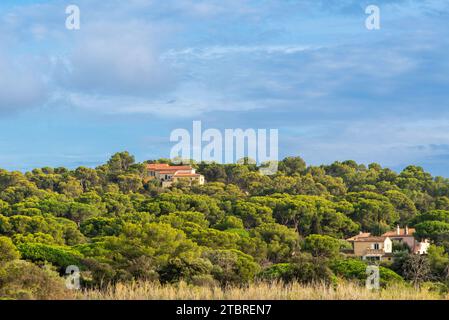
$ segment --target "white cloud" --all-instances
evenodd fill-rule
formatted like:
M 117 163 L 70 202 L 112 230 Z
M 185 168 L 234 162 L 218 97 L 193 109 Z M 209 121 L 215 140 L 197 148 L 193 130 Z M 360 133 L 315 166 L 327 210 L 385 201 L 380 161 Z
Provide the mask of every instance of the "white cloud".
M 0 113 L 5 113 L 16 112 L 41 105 L 46 102 L 47 96 L 47 86 L 40 71 L 33 63 L 33 56 L 15 57 L 2 53 L 0 49 Z
M 179 59 L 219 59 L 230 55 L 253 54 L 292 54 L 308 50 L 318 49 L 318 47 L 307 46 L 303 45 L 261 45 L 257 46 L 223 46 L 201 47 L 193 47 L 176 50 L 172 49 L 163 54 L 162 58 L 171 61 L 175 61 Z
M 175 80 L 172 70 L 159 59 L 158 38 L 156 31 L 147 24 L 140 21 L 123 22 L 119 24 L 113 22 L 87 25 L 83 25 L 83 31 L 75 41 L 71 52 L 64 61 L 67 68 L 63 74 L 63 85 L 75 91 L 81 91 L 85 93 L 112 95 L 130 95 L 145 96 L 166 91 L 174 86 Z
M 357 97 L 358 101 L 387 96 L 409 81 L 408 74 L 416 68 L 417 62 L 410 49 L 414 43 L 386 44 L 381 42 L 374 44 L 367 39 L 348 39 L 350 45 L 343 47 L 326 47 L 326 38 L 317 46 L 302 44 L 294 30 L 302 28 L 294 13 L 288 10 L 298 8 L 292 3 L 282 5 L 274 1 L 268 1 L 261 5 L 251 1 L 204 1 L 182 0 L 162 2 L 151 0 L 133 0 L 125 4 L 121 1 L 113 0 L 109 2 L 79 0 L 82 16 L 82 29 L 76 32 L 64 30 L 64 12 L 62 4 L 24 7 L 6 16 L 7 25 L 19 35 L 16 45 L 33 47 L 43 39 L 47 41 L 46 48 L 56 62 L 53 74 L 40 73 L 40 76 L 50 77 L 52 95 L 67 95 L 63 99 L 80 108 L 109 113 L 151 113 L 182 118 L 184 109 L 191 115 L 224 110 L 251 110 L 275 107 L 321 111 L 320 107 L 346 109 L 346 99 Z M 32 93 L 38 91 L 31 84 L 44 84 L 35 72 L 29 71 L 10 72 L 16 79 L 8 82 L 28 83 L 30 94 L 21 97 L 16 93 L 15 98 L 34 100 L 37 104 L 42 101 Z M 261 27 L 260 34 L 253 37 L 251 33 L 258 24 L 252 22 L 271 15 L 268 26 Z M 286 33 L 278 45 L 275 38 L 264 39 L 264 34 L 278 28 Z M 302 6 L 315 8 L 325 6 L 327 1 L 303 1 Z M 239 14 L 247 15 L 241 24 L 228 25 Z M 198 24 L 207 21 L 205 34 L 192 34 L 200 30 Z M 343 1 L 339 10 L 353 5 L 355 1 Z M 348 34 L 361 32 L 350 27 Z M 22 29 L 31 32 L 27 39 Z M 210 16 L 217 20 L 201 20 Z M 363 9 L 360 18 L 363 23 Z M 418 43 L 428 43 L 419 39 Z
M 68 102 L 75 107 L 96 112 L 107 114 L 151 114 L 163 117 L 186 118 L 196 117 L 214 111 L 245 111 L 257 109 L 261 106 L 249 101 L 236 101 L 226 97 L 222 92 L 208 90 L 201 84 L 194 84 L 190 83 L 181 86 L 175 91 L 162 98 L 140 97 L 121 95 L 109 96 L 111 95 L 98 95 L 78 93 L 68 93 Z
M 314 127 L 299 126 L 292 129 L 284 138 L 285 146 L 291 147 L 295 146 L 300 154 L 312 164 L 328 163 L 338 160 L 346 160 L 351 159 L 363 163 L 377 162 L 387 166 L 394 167 L 412 163 L 419 163 L 429 158 L 433 158 L 440 155 L 447 155 L 449 148 L 449 126 L 447 119 L 433 120 L 408 120 L 401 118 L 388 118 L 384 119 L 375 119 L 363 121 L 340 122 L 334 121 L 313 123 Z M 293 131 L 298 131 L 297 135 Z

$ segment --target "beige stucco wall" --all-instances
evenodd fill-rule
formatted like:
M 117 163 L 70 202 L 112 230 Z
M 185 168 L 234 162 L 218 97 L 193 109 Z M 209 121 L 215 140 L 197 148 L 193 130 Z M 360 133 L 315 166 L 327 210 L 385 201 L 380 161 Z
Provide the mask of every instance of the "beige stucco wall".
M 386 238 L 383 242 L 381 241 L 366 241 L 354 242 L 353 244 L 354 250 L 354 254 L 357 256 L 363 256 L 365 255 L 367 250 L 370 249 L 374 249 L 374 245 L 377 244 L 379 245 L 379 250 L 383 250 L 387 253 L 391 253 L 392 251 L 392 241 L 388 238 Z
M 375 242 L 369 242 L 366 241 L 362 242 L 355 242 L 353 243 L 354 249 L 354 254 L 357 256 L 364 256 L 367 249 L 372 249 L 374 244 L 377 243 L 379 243 L 379 248 L 381 249 L 383 245 L 383 243 Z

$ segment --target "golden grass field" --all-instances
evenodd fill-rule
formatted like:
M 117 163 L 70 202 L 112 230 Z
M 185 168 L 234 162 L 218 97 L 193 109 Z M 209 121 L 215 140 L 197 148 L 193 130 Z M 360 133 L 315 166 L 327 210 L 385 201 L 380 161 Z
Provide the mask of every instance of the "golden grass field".
M 321 284 L 307 286 L 296 283 L 285 285 L 278 283 L 258 283 L 243 287 L 227 287 L 229 288 L 191 286 L 184 283 L 173 285 L 162 285 L 150 282 L 138 282 L 127 284 L 118 284 L 102 290 L 86 290 L 77 293 L 75 299 L 111 300 L 235 300 L 426 300 L 449 299 L 449 294 L 440 294 L 425 288 L 417 289 L 409 286 L 401 285 L 393 286 L 376 291 L 369 290 L 354 283 L 347 282 L 331 287 Z

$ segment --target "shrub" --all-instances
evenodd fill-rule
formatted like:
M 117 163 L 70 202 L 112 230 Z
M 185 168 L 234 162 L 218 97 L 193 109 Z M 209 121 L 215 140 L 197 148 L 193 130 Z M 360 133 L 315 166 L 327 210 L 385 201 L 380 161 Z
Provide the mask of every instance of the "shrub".
M 0 239 L 0 265 L 3 263 L 17 259 L 21 256 L 20 255 L 10 238 L 1 236 Z
M 233 249 L 231 250 L 218 250 L 210 251 L 205 255 L 212 263 L 213 267 L 211 272 L 215 279 L 217 279 L 222 285 L 235 284 L 244 284 L 253 280 L 255 276 L 259 271 L 259 265 L 254 261 L 252 257 L 238 250 Z
M 274 280 L 281 280 L 285 282 L 290 282 L 294 280 L 294 272 L 295 268 L 293 264 L 291 263 L 279 263 L 271 266 L 263 270 L 263 271 L 257 276 L 263 280 L 273 281 Z
M 48 262 L 60 268 L 64 268 L 70 265 L 76 265 L 80 266 L 81 262 L 82 255 L 78 252 L 68 247 L 47 245 L 40 243 L 24 243 L 17 246 L 24 259 L 30 260 L 33 262 Z
M 331 258 L 336 256 L 339 254 L 340 244 L 339 240 L 329 236 L 316 234 L 312 234 L 305 238 L 304 249 L 309 252 L 316 257 L 320 257 Z
M 295 258 L 295 262 L 291 263 L 283 263 L 272 265 L 259 274 L 259 277 L 264 280 L 280 280 L 284 282 L 292 282 L 296 281 L 303 284 L 327 283 L 328 284 L 335 282 L 335 276 L 323 260 L 306 254 L 303 254 Z
M 210 274 L 212 267 L 211 263 L 207 259 L 195 258 L 191 259 L 181 258 L 173 258 L 168 261 L 159 271 L 160 280 L 165 283 L 166 281 L 171 283 L 176 282 L 183 280 L 190 282 L 191 280 L 200 276 Z
M 353 259 L 349 259 L 345 260 L 335 260 L 330 264 L 330 268 L 332 269 L 335 274 L 346 279 L 353 280 L 357 280 L 361 283 L 364 283 L 366 281 L 367 277 L 366 269 L 368 265 L 364 262 L 359 260 Z M 380 284 L 383 286 L 395 282 L 401 282 L 403 281 L 402 277 L 390 269 L 381 266 L 379 267 L 380 277 Z
M 70 294 L 66 288 L 64 279 L 59 277 L 57 273 L 53 271 L 48 267 L 41 268 L 29 262 L 21 260 L 15 260 L 10 262 L 9 262 L 0 268 L 0 299 L 36 299 L 40 300 L 45 299 L 63 299 L 68 298 Z
M 115 218 L 99 217 L 94 217 L 88 219 L 82 223 L 81 223 L 80 227 L 80 231 L 85 235 L 89 237 L 108 236 L 114 236 L 119 235 L 122 230 L 122 222 Z
M 228 215 L 230 216 L 227 216 L 218 224 L 214 227 L 220 230 L 235 229 L 244 229 L 244 227 L 243 223 L 241 219 L 237 217 Z

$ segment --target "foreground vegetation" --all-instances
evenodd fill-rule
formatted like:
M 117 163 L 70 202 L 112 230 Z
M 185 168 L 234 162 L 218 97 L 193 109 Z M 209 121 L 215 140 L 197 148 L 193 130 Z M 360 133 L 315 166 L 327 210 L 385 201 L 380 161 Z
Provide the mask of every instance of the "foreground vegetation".
M 129 283 L 139 283 L 143 291 L 152 283 L 161 283 L 160 292 L 177 288 L 177 283 L 188 283 L 187 292 L 193 288 L 241 288 L 216 292 L 225 296 L 230 292 L 244 296 L 259 285 L 260 281 L 280 281 L 304 286 L 304 292 L 316 291 L 315 296 L 324 290 L 309 287 L 313 282 L 332 287 L 343 281 L 351 281 L 362 287 L 366 278 L 366 264 L 360 260 L 350 259 L 344 253 L 350 246 L 344 239 L 365 230 L 378 235 L 400 224 L 416 227 L 416 237 L 432 239 L 433 244 L 427 256 L 417 256 L 409 253 L 405 247 L 395 243 L 395 262 L 382 264 L 380 270 L 382 288 L 397 286 L 418 288 L 431 281 L 431 292 L 447 293 L 449 280 L 449 179 L 433 177 L 420 167 L 410 166 L 398 174 L 377 164 L 363 165 L 348 161 L 319 166 L 307 166 L 300 157 L 290 157 L 280 161 L 278 174 L 271 176 L 260 175 L 257 166 L 249 163 L 224 165 L 205 163 L 193 164 L 208 182 L 202 186 L 179 183 L 168 189 L 162 189 L 156 181 L 148 180 L 145 163 L 135 163 L 134 158 L 126 152 L 114 154 L 107 163 L 94 169 L 83 167 L 72 170 L 64 168 L 43 168 L 24 173 L 0 170 L 0 298 L 23 299 L 49 299 L 71 297 L 74 292 L 67 292 L 63 277 L 68 266 L 78 266 L 81 271 L 81 286 L 89 297 L 109 292 L 114 288 L 129 288 Z M 377 295 L 360 289 L 353 290 L 363 297 Z M 158 162 L 170 162 L 161 158 Z
M 113 300 L 432 300 L 449 299 L 449 295 L 436 292 L 424 286 L 418 290 L 410 286 L 395 285 L 379 290 L 369 290 L 355 283 L 347 282 L 333 286 L 329 286 L 323 283 L 306 285 L 295 282 L 287 284 L 277 283 L 257 283 L 243 287 L 235 287 L 231 286 L 226 288 L 202 286 L 190 286 L 183 282 L 176 284 L 163 285 L 149 282 L 137 282 L 139 283 L 117 284 L 102 290 L 89 290 L 74 296 L 78 299 Z

